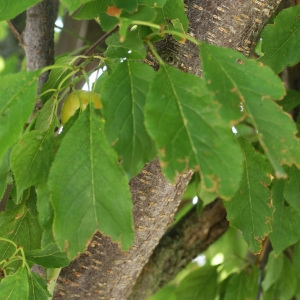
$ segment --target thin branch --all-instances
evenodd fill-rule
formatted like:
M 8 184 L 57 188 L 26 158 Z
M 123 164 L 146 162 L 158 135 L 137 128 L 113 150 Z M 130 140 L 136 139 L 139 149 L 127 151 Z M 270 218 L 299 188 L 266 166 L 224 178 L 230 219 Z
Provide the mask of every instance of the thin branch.
M 7 22 L 11 30 L 19 42 L 20 45 L 23 45 L 24 42 L 23 41 L 22 33 L 21 32 L 13 22 L 14 21 L 11 20 L 7 21 Z
M 102 43 L 110 36 L 117 31 L 119 27 L 118 26 L 116 27 L 110 31 L 101 36 L 98 40 L 85 51 L 83 55 L 86 56 L 91 54 L 95 48 L 99 46 Z M 80 58 L 76 63 L 76 66 L 80 65 L 84 60 L 84 58 Z

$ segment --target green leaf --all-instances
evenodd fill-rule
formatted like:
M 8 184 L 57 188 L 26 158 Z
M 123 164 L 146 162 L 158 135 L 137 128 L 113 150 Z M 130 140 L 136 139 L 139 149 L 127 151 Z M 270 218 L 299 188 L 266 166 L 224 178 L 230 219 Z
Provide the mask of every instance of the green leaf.
M 0 300 L 14 300 L 18 299 L 25 300 L 30 299 L 28 298 L 29 292 L 28 275 L 26 269 L 27 268 L 20 268 L 12 275 L 10 275 L 4 278 L 0 283 Z
M 99 16 L 99 18 L 102 30 L 107 32 L 115 28 L 119 23 L 119 19 L 115 17 L 107 15 L 106 13 L 100 13 Z
M 282 107 L 284 111 L 289 112 L 300 104 L 300 94 L 298 91 L 289 89 L 291 90 L 287 90 L 287 93 L 285 97 L 279 102 L 277 103 Z
M 61 0 L 61 3 L 68 9 L 70 14 L 71 14 L 83 4 L 90 2 L 92 0 Z
M 296 292 L 297 288 L 297 277 L 296 272 L 289 258 L 287 258 L 284 254 L 283 259 L 283 266 L 280 279 L 278 282 L 275 287 L 275 291 L 276 299 L 281 300 L 283 300 L 292 299 Z
M 188 28 L 188 19 L 185 12 L 184 8 L 184 4 L 182 0 L 166 0 L 165 4 L 162 8 L 158 8 L 156 9 L 158 14 L 155 23 L 159 24 L 163 24 L 170 25 L 169 21 L 171 20 L 178 19 L 181 23 L 184 31 L 187 32 Z
M 149 5 L 151 7 L 163 7 L 165 4 L 166 0 L 138 0 L 138 3 L 141 4 Z
M 42 132 L 33 130 L 27 133 L 23 136 L 13 148 L 11 154 L 11 166 L 15 179 L 17 190 L 17 199 L 19 199 L 25 189 L 31 186 L 40 184 L 46 181 L 54 154 L 53 145 L 53 133 L 50 129 L 48 132 Z
M 215 299 L 217 291 L 217 270 L 216 272 L 217 267 L 208 266 L 204 266 L 192 272 L 185 277 L 180 283 L 176 290 L 176 299 L 195 300 L 195 299 L 200 300 Z
M 20 72 L 16 74 L 11 74 L 0 77 L 1 82 L 0 99 L 0 159 L 1 161 L 5 152 L 19 137 L 23 130 L 23 126 L 29 118 L 34 107 L 35 99 L 36 95 L 37 81 L 40 71 L 34 71 L 30 72 Z
M 113 4 L 114 3 L 116 7 L 121 8 L 123 8 L 130 12 L 132 12 L 136 9 L 137 5 L 137 0 L 125 0 L 127 1 L 121 0 L 113 0 Z
M 288 175 L 288 179 L 286 181 L 285 179 L 284 193 L 284 197 L 291 206 L 297 210 L 300 211 L 300 201 L 299 197 L 300 193 L 300 170 L 294 166 L 285 169 Z
M 274 20 L 274 24 L 270 24 L 265 27 L 261 33 L 262 43 L 261 49 L 264 55 L 258 60 L 269 66 L 277 73 L 281 72 L 286 66 L 292 66 L 300 61 L 299 43 L 300 37 L 300 21 L 299 17 L 300 13 L 300 4 L 292 7 L 282 10 Z
M 102 85 L 99 85 L 101 98 L 103 105 L 103 112 L 106 120 L 105 127 L 106 135 L 109 143 L 112 144 L 118 153 L 122 158 L 122 166 L 131 178 L 138 173 L 145 163 L 153 159 L 156 153 L 154 144 L 146 131 L 144 123 L 144 107 L 150 82 L 154 76 L 154 71 L 148 65 L 126 60 L 118 66 Z
M 0 213 L 0 236 L 13 241 L 19 246 L 22 246 L 24 250 L 38 249 L 40 247 L 42 232 L 41 228 L 37 219 L 36 212 L 29 208 L 24 204 L 20 204 L 15 209 Z M 11 244 L 0 240 L 0 260 L 8 258 L 12 254 L 15 249 Z
M 35 125 L 35 129 L 41 132 L 47 131 L 53 123 L 54 119 L 55 121 L 57 120 L 56 116 L 57 100 L 58 99 L 50 98 L 44 105 L 42 109 L 38 111 L 38 114 L 36 118 Z
M 72 63 L 74 61 L 74 57 L 73 57 L 69 55 L 64 55 L 59 57 L 58 57 L 55 62 L 56 67 L 57 66 L 62 66 L 59 68 L 53 68 L 50 73 L 48 79 L 45 84 L 41 87 L 41 95 L 42 93 L 41 99 L 43 103 L 46 103 L 46 101 L 50 100 L 57 91 L 52 91 L 60 88 L 64 88 L 69 86 L 70 82 L 70 76 L 69 76 L 72 71 L 69 67 Z M 47 90 L 53 90 L 50 92 Z M 44 92 L 48 91 L 47 93 Z
M 105 13 L 107 10 L 108 6 L 112 6 L 113 5 L 112 0 L 98 0 L 94 1 L 91 1 L 83 5 L 74 16 L 74 19 L 81 20 L 90 20 L 95 18 L 98 17 L 100 12 Z
M 259 273 L 257 268 L 252 267 L 248 267 L 248 268 L 243 270 L 239 273 L 234 275 L 230 278 L 226 288 L 226 291 L 224 300 L 233 300 L 231 299 L 240 300 L 256 300 L 258 287 L 258 277 Z
M 120 42 L 119 33 L 116 33 L 112 35 L 108 38 L 106 39 L 106 43 L 108 47 L 104 54 L 108 57 L 113 58 L 118 58 L 137 59 L 141 59 L 145 58 L 146 54 L 146 50 L 144 45 L 142 41 L 138 35 L 138 31 L 129 31 L 131 32 L 127 32 L 126 38 L 124 42 Z
M 265 236 L 271 231 L 270 220 L 272 216 L 273 209 L 270 200 L 271 196 L 268 187 L 271 181 L 269 174 L 269 164 L 259 152 L 256 152 L 250 144 L 244 140 L 241 140 L 241 144 L 244 155 L 244 171 L 241 184 L 239 189 L 233 198 L 228 202 L 224 202 L 227 209 L 227 217 L 231 225 L 241 230 L 244 239 L 248 245 L 250 251 L 258 254 L 261 250 L 261 243 Z
M 284 249 L 300 240 L 300 234 L 298 226 L 298 222 L 300 218 L 300 213 L 292 207 L 286 205 L 283 194 L 284 190 L 284 180 L 274 180 L 272 188 L 272 200 L 275 210 L 271 224 L 273 231 L 269 235 L 274 251 L 277 254 L 281 253 Z
M 178 300 L 175 293 L 176 291 L 176 286 L 172 284 L 169 284 L 159 290 L 158 292 L 151 296 L 148 300 Z
M 296 126 L 288 114 L 283 112 L 281 108 L 272 99 L 278 99 L 284 96 L 284 88 L 282 83 L 279 78 L 275 75 L 271 69 L 245 57 L 241 54 L 230 49 L 224 49 L 211 45 L 201 43 L 200 52 L 203 63 L 203 72 L 209 88 L 213 91 L 215 98 L 223 105 L 220 112 L 223 117 L 229 118 L 233 125 L 247 113 L 258 133 L 259 140 L 275 171 L 275 174 L 277 178 L 287 177 L 281 165 L 285 164 L 290 165 L 294 163 L 300 167 L 300 153 L 298 150 L 300 146 L 300 141 L 295 135 L 297 131 Z M 243 114 L 239 113 L 239 108 L 241 104 L 243 107 Z
M 300 299 L 300 275 L 298 271 L 300 267 L 300 242 L 298 242 L 298 243 L 294 245 L 293 250 L 292 262 L 294 269 L 295 269 L 298 281 L 296 293 L 295 292 L 296 299 Z
M 10 160 L 9 162 L 10 153 L 11 149 L 8 149 L 4 155 L 2 159 L 2 161 L 0 161 L 0 198 L 1 200 L 3 196 L 7 186 L 7 180 L 10 168 Z
M 73 258 L 85 249 L 86 245 L 96 230 L 100 230 L 104 234 L 108 235 L 115 241 L 121 242 L 123 248 L 127 250 L 131 246 L 134 236 L 132 224 L 132 206 L 130 193 L 126 177 L 118 165 L 118 160 L 114 151 L 108 147 L 103 131 L 103 123 L 90 104 L 87 109 L 81 114 L 64 138 L 58 151 L 49 175 L 49 184 L 52 196 L 52 202 L 54 210 L 54 235 L 60 249 L 67 252 L 68 258 Z
M 228 124 L 221 119 L 218 113 L 219 107 L 212 99 L 202 80 L 197 77 L 167 66 L 163 64 L 153 79 L 148 96 L 146 106 L 146 127 L 157 145 L 162 166 L 164 172 L 170 180 L 174 180 L 176 174 L 188 169 L 200 170 L 202 187 L 212 192 L 216 192 L 227 199 L 234 194 L 238 187 L 242 172 L 242 154 L 239 145 Z
M 32 6 L 41 1 L 42 0 L 24 0 L 20 1 L 1 1 L 0 16 L 0 21 L 13 19 L 16 16 L 28 8 Z
M 28 277 L 29 289 L 29 295 L 28 299 L 31 300 L 47 300 L 52 298 L 50 294 L 47 289 L 47 284 L 45 280 L 39 275 L 33 272 L 32 271 Z
M 268 260 L 265 277 L 263 281 L 262 280 L 262 285 L 263 291 L 267 291 L 268 290 L 275 284 L 281 280 L 281 274 L 284 262 L 284 258 L 282 254 L 276 255 L 274 251 L 270 252 L 268 256 Z
M 46 246 L 46 247 L 42 249 L 30 250 L 25 252 L 26 259 L 37 264 L 42 266 L 46 268 L 59 268 L 67 266 L 70 262 L 67 258 L 65 253 L 60 251 L 55 243 L 53 243 Z

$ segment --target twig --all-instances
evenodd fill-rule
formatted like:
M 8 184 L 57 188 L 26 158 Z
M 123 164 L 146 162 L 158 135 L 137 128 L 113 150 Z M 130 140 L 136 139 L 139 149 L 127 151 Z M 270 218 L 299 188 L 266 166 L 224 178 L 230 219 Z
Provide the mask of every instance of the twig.
M 8 20 L 7 22 L 11 30 L 19 42 L 19 44 L 23 45 L 23 39 L 22 34 L 21 32 L 11 20 Z
M 85 51 L 83 55 L 86 56 L 92 53 L 94 49 L 104 41 L 111 35 L 117 31 L 119 27 L 118 26 L 116 27 L 110 31 L 101 36 L 98 40 Z M 76 66 L 80 65 L 84 60 L 84 58 L 80 58 L 76 63 Z

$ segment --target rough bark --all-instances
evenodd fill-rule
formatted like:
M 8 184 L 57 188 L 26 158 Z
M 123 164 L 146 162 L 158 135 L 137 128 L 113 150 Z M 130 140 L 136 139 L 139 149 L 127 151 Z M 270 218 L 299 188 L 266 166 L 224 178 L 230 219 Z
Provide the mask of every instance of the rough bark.
M 56 15 L 56 10 L 55 0 L 43 0 L 43 1 L 28 9 L 26 17 L 26 26 L 23 35 L 24 48 L 26 56 L 27 70 L 32 70 L 39 69 L 54 63 L 54 26 Z M 48 72 L 45 72 L 40 76 L 38 86 L 38 94 L 40 89 L 40 88 L 46 81 L 48 77 Z
M 135 241 L 129 252 L 125 253 L 114 243 L 108 238 L 99 233 L 95 235 L 91 243 L 85 253 L 72 262 L 67 268 L 63 269 L 58 280 L 55 294 L 53 299 L 112 299 L 121 300 L 127 298 L 135 281 L 161 238 L 172 221 L 184 191 L 191 177 L 192 172 L 187 172 L 180 176 L 174 184 L 170 184 L 161 172 L 158 160 L 157 159 L 146 165 L 143 169 L 136 177 L 131 180 L 130 185 L 134 208 L 133 210 L 135 234 Z
M 134 204 L 134 215 L 136 234 L 136 240 L 134 245 L 128 253 L 123 253 L 107 238 L 97 232 L 86 253 L 82 255 L 61 273 L 54 299 L 72 299 L 76 298 L 93 299 L 126 299 L 138 275 L 161 237 L 171 222 L 180 199 L 180 195 L 188 181 L 189 174 L 179 178 L 175 186 L 170 186 L 161 173 L 157 161 L 147 165 L 139 175 L 131 181 L 131 187 Z M 249 56 L 254 46 L 259 32 L 276 8 L 280 1 L 274 0 L 257 1 L 249 0 L 230 1 L 223 0 L 211 1 L 187 0 L 187 14 L 190 20 L 190 33 L 198 39 L 219 45 L 236 49 Z M 136 287 L 134 293 L 138 290 L 145 289 L 148 295 L 168 280 L 193 257 L 202 250 L 198 248 L 202 241 L 203 248 L 206 241 L 210 243 L 220 235 L 220 229 L 224 227 L 224 212 L 219 203 L 215 204 L 217 213 L 220 218 L 220 227 L 213 222 L 206 225 L 200 221 L 200 227 L 183 227 L 182 235 L 185 232 L 188 243 L 179 242 L 178 235 L 173 233 L 173 239 L 169 236 L 162 240 L 167 243 L 160 247 L 170 247 L 163 259 L 163 251 L 158 249 L 151 258 L 148 266 L 157 264 L 162 267 L 155 271 L 152 267 L 143 272 L 143 276 L 148 273 L 154 272 L 162 278 L 155 278 L 154 290 L 143 285 L 151 277 L 142 277 Z M 199 60 L 197 47 L 188 42 L 183 45 L 178 45 L 173 39 L 168 39 L 156 46 L 164 58 L 184 70 L 200 75 L 201 73 L 200 65 L 195 63 Z M 213 213 L 208 208 L 203 213 L 202 220 L 208 221 Z M 141 294 L 133 294 L 131 299 L 147 299 Z M 164 271 L 169 262 L 172 266 L 170 274 L 166 275 Z M 205 234 L 201 236 L 201 232 L 209 232 L 209 239 Z M 192 212 L 188 217 L 195 222 Z M 187 218 L 186 225 L 190 222 Z M 174 256 L 175 252 L 180 254 Z M 187 251 L 186 246 L 190 246 Z
M 156 248 L 149 261 L 145 266 L 135 285 L 129 298 L 131 300 L 135 300 L 146 299 L 166 284 L 195 257 L 200 253 L 204 251 L 222 235 L 228 228 L 228 222 L 226 219 L 226 211 L 220 200 L 216 200 L 203 208 L 201 216 L 197 215 L 195 207 L 184 217 L 180 221 L 180 222 L 166 233 L 161 240 Z
M 174 185 L 169 184 L 161 173 L 157 160 L 145 166 L 140 174 L 130 182 L 134 205 L 134 218 L 136 234 L 135 244 L 127 254 L 123 252 L 105 236 L 97 233 L 85 253 L 79 257 L 68 267 L 64 269 L 59 279 L 54 299 L 126 299 L 130 292 L 134 283 L 158 242 L 167 229 L 172 220 L 182 194 L 191 176 L 191 172 L 181 175 Z M 248 55 L 253 48 L 257 35 L 280 1 L 276 0 L 222 0 L 209 1 L 203 0 L 186 0 L 187 14 L 191 22 L 190 33 L 198 39 L 223 46 L 237 49 Z M 53 59 L 48 60 L 52 53 L 53 34 L 43 36 L 43 41 L 37 32 L 48 33 L 48 28 L 53 28 L 54 18 L 52 14 L 52 0 L 45 0 L 28 10 L 26 29 L 24 33 L 25 48 L 29 70 L 42 67 L 53 63 Z M 198 59 L 198 48 L 188 42 L 184 45 L 178 45 L 171 39 L 167 39 L 160 47 L 161 53 L 167 58 L 171 58 L 173 63 L 183 70 L 190 71 L 197 75 L 201 74 L 200 66 L 196 67 Z M 197 232 L 204 232 L 203 228 L 183 227 L 190 248 L 196 247 L 196 240 L 213 242 L 212 238 L 220 229 L 213 223 L 208 223 L 212 226 L 205 227 L 210 237 L 202 236 Z M 169 258 L 163 260 L 173 265 L 173 272 L 180 269 L 189 258 L 183 254 L 176 256 L 175 261 L 169 260 L 175 251 L 179 253 L 182 249 L 187 253 L 182 247 L 181 243 L 177 233 L 173 235 L 178 242 L 171 247 L 173 251 L 168 251 Z M 160 271 L 161 279 L 157 280 L 158 286 L 167 281 L 164 272 Z M 205 210 L 201 218 L 208 220 L 206 216 L 211 216 L 211 210 Z M 166 247 L 172 243 L 169 236 L 163 240 Z M 151 260 L 161 256 L 154 254 Z M 144 299 L 142 295 L 133 299 Z M 190 238 L 194 234 L 194 240 Z M 145 282 L 142 278 L 139 282 Z M 188 231 L 193 233 L 189 236 Z M 138 289 L 143 287 L 137 285 Z M 193 214 L 188 216 L 193 218 Z M 178 243 L 178 248 L 174 248 Z

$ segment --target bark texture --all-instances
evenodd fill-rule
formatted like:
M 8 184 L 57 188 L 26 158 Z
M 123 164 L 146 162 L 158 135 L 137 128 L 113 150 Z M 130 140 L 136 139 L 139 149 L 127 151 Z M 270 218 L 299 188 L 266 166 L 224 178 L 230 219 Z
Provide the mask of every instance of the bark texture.
M 72 262 L 67 268 L 63 269 L 58 280 L 56 289 L 54 299 L 112 299 L 121 300 L 127 298 L 135 281 L 152 253 L 154 249 L 172 221 L 184 191 L 191 177 L 192 172 L 188 172 L 180 176 L 177 180 L 175 184 L 170 184 L 161 172 L 158 160 L 157 159 L 146 165 L 143 169 L 136 177 L 131 180 L 130 185 L 134 208 L 133 213 L 134 217 L 135 237 L 135 241 L 129 252 L 126 253 L 121 251 L 117 244 L 111 242 L 110 238 L 106 237 L 97 232 L 85 253 Z
M 197 215 L 195 207 L 183 218 L 180 221 L 175 227 L 171 229 L 165 234 L 156 248 L 149 261 L 145 266 L 134 287 L 129 299 L 131 300 L 146 299 L 166 284 L 195 257 L 200 253 L 204 251 L 222 235 L 228 228 L 229 224 L 226 218 L 226 211 L 220 199 L 216 200 L 203 208 L 201 216 Z
M 158 160 L 146 165 L 139 175 L 130 182 L 134 205 L 134 217 L 136 237 L 135 244 L 128 253 L 124 253 L 106 237 L 98 233 L 94 237 L 86 252 L 75 260 L 72 264 L 63 270 L 59 279 L 54 299 L 127 299 L 134 283 L 158 242 L 171 222 L 183 192 L 191 175 L 191 171 L 179 177 L 175 185 L 170 185 L 161 173 Z M 247 55 L 251 53 L 258 35 L 261 29 L 275 10 L 280 0 L 214 0 L 210 1 L 202 0 L 186 0 L 187 12 L 190 22 L 190 34 L 201 40 L 239 50 Z M 200 220 L 196 221 L 194 213 L 190 213 L 185 221 L 177 225 L 182 227 L 173 229 L 162 241 L 161 249 L 169 249 L 165 251 L 158 249 L 150 260 L 135 288 L 130 299 L 144 299 L 150 294 L 166 282 L 191 259 L 222 233 L 227 224 L 224 218 L 224 210 L 218 201 L 205 209 Z M 173 39 L 169 38 L 157 45 L 158 50 L 165 60 L 181 69 L 201 76 L 201 71 L 197 47 L 188 42 L 183 45 L 178 45 Z M 153 279 L 150 272 L 155 272 L 160 278 Z M 145 294 L 135 292 L 140 289 L 145 289 Z M 171 269 L 170 274 L 165 274 L 166 269 Z M 147 281 L 155 287 L 144 285 Z M 214 223 L 217 214 L 219 222 Z M 155 269 L 155 263 L 160 267 Z M 194 226 L 196 222 L 199 227 Z M 180 239 L 181 234 L 184 238 Z
M 54 63 L 54 26 L 56 15 L 56 1 L 52 0 L 43 0 L 43 1 L 28 9 L 26 17 L 26 26 L 23 33 L 24 49 L 26 54 L 27 66 L 27 70 L 32 70 L 39 69 Z M 46 81 L 48 77 L 48 72 L 45 72 L 40 76 L 38 86 L 38 94 L 40 89 L 40 88 Z

